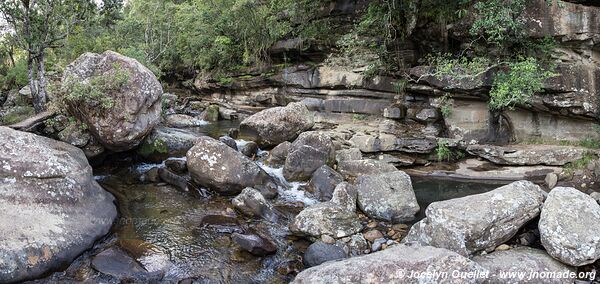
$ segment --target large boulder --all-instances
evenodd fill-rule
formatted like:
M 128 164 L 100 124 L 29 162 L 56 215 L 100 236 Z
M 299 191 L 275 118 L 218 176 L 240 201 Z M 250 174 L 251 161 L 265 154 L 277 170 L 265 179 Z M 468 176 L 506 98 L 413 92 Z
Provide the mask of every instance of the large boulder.
M 419 246 L 397 245 L 388 249 L 367 255 L 350 258 L 345 260 L 330 262 L 305 270 L 298 274 L 293 282 L 297 284 L 320 283 L 338 284 L 347 283 L 459 283 L 483 283 L 488 271 L 467 258 L 445 249 L 428 246 Z M 461 277 L 460 275 L 471 275 Z
M 113 197 L 99 186 L 93 178 L 91 169 L 84 154 L 80 149 L 65 143 L 27 133 L 0 127 L 0 195 L 0 251 L 0 283 L 17 282 L 39 277 L 70 262 L 87 249 L 99 238 L 108 233 L 117 213 Z
M 187 154 L 187 166 L 193 180 L 200 185 L 214 190 L 225 195 L 232 195 L 239 194 L 244 188 L 259 185 L 264 185 L 275 184 L 274 179 L 270 176 L 255 163 L 242 154 L 223 143 L 210 137 L 205 136 L 198 138 L 196 145 L 189 150 Z
M 400 170 L 388 173 L 384 173 L 376 175 L 360 176 L 357 180 L 356 184 L 358 195 L 358 204 L 361 210 L 366 213 L 369 217 L 398 223 L 413 220 L 415 215 L 420 209 L 412 185 L 410 176 Z
M 337 185 L 344 181 L 343 177 L 329 166 L 323 165 L 314 172 L 309 182 L 306 190 L 310 192 L 321 201 L 329 201 L 332 197 L 334 191 Z
M 316 170 L 322 166 L 325 165 L 333 166 L 335 162 L 335 147 L 330 137 L 326 134 L 315 132 L 304 132 L 292 143 L 284 165 L 283 174 L 288 181 L 301 181 L 309 179 Z
M 466 256 L 481 251 L 488 251 L 507 241 L 516 234 L 522 226 L 539 215 L 546 194 L 539 186 L 527 181 L 517 181 L 489 192 L 434 203 L 430 204 L 426 211 L 426 218 L 413 226 L 404 241 L 445 248 Z
M 154 162 L 160 162 L 170 157 L 184 157 L 189 149 L 191 149 L 200 136 L 199 134 L 189 131 L 175 128 L 163 127 L 156 127 L 144 140 L 143 142 L 137 150 L 137 153 L 146 160 Z
M 286 141 L 293 140 L 301 133 L 311 128 L 314 124 L 314 120 L 311 114 L 303 103 L 291 103 L 285 107 L 276 107 L 264 110 L 253 115 L 243 120 L 240 125 L 241 130 L 251 134 L 259 145 L 262 147 L 274 146 Z
M 539 224 L 540 237 L 542 244 L 550 255 L 564 263 L 575 266 L 580 266 L 592 263 L 600 258 L 600 237 L 598 233 L 598 228 L 600 228 L 600 205 L 590 196 L 581 192 L 574 188 L 558 187 L 550 192 L 542 208 Z
M 107 51 L 101 54 L 85 53 L 66 67 L 63 77 L 63 88 L 69 93 L 66 97 L 70 111 L 79 119 L 87 124 L 90 130 L 107 149 L 118 152 L 126 151 L 136 147 L 151 130 L 160 122 L 162 86 L 153 73 L 136 60 L 111 51 Z M 77 91 L 88 90 L 79 97 Z M 92 97 L 91 90 L 96 94 Z
M 575 279 L 570 277 L 576 273 L 575 269 L 559 262 L 548 255 L 545 251 L 527 247 L 519 247 L 509 250 L 492 252 L 494 253 L 474 257 L 473 260 L 481 266 L 489 271 L 489 277 L 486 282 L 491 284 L 496 283 L 540 283 L 573 284 Z

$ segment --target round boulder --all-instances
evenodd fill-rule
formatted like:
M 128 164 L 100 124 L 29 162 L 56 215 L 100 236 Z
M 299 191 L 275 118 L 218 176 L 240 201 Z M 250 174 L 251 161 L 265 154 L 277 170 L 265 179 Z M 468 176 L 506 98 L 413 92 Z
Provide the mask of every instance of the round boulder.
M 283 172 L 284 177 L 289 181 L 302 181 L 310 179 L 313 173 L 319 168 L 324 165 L 334 166 L 335 160 L 335 147 L 330 137 L 325 134 L 317 132 L 305 132 L 300 135 L 292 144 L 285 162 Z
M 303 261 L 306 267 L 311 267 L 316 266 L 328 261 L 338 260 L 346 258 L 346 254 L 343 249 L 335 245 L 331 244 L 327 244 L 323 242 L 317 241 L 309 246 L 307 250 L 304 255 Z

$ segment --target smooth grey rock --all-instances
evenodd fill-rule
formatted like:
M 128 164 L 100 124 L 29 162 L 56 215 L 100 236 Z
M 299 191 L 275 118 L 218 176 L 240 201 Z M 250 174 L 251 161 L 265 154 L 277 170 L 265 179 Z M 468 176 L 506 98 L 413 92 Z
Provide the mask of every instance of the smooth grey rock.
M 419 212 L 420 208 L 417 202 L 410 178 L 407 174 L 401 171 L 395 171 L 393 172 L 385 173 L 374 175 L 365 175 L 358 177 L 356 184 L 358 195 L 358 204 L 361 210 L 366 213 L 369 217 L 397 223 L 409 221 L 414 219 L 415 214 Z
M 417 246 L 397 245 L 383 251 L 338 261 L 330 262 L 305 270 L 298 274 L 292 283 L 298 284 L 319 283 L 339 284 L 348 283 L 455 283 L 482 283 L 487 270 L 470 260 L 449 250 L 427 246 Z M 451 275 L 454 273 L 462 274 L 472 273 L 473 277 L 458 278 Z M 431 272 L 445 272 L 445 274 L 440 274 L 441 278 L 436 278 Z M 406 279 L 410 275 L 419 275 L 413 279 Z
M 273 207 L 258 190 L 249 187 L 244 189 L 241 193 L 232 200 L 234 207 L 244 214 L 249 216 L 256 217 L 264 218 L 267 220 L 273 220 L 275 216 L 275 210 Z
M 144 140 L 140 146 L 136 151 L 144 160 L 159 163 L 170 157 L 184 157 L 188 150 L 192 148 L 200 136 L 200 135 L 191 131 L 180 129 L 158 126 Z
M 548 173 L 545 178 L 545 182 L 549 189 L 553 189 L 556 185 L 558 181 L 558 175 L 554 173 Z
M 463 255 L 467 256 L 480 251 L 490 251 L 499 245 L 505 242 L 515 235 L 522 226 L 539 215 L 546 193 L 538 186 L 528 181 L 517 181 L 488 192 L 434 203 L 430 204 L 426 211 L 426 218 L 414 225 L 402 242 L 414 242 L 424 245 L 429 245 L 449 249 Z
M 158 176 L 159 174 L 161 180 L 177 188 L 178 190 L 186 192 L 189 191 L 188 183 L 188 179 L 182 176 L 178 175 L 174 173 L 168 169 L 164 168 L 159 168 L 158 171 Z
M 308 180 L 317 169 L 324 165 L 334 166 L 335 160 L 335 147 L 330 137 L 325 134 L 317 132 L 304 132 L 292 143 L 283 169 L 283 176 L 289 181 L 299 181 Z
M 600 228 L 600 205 L 592 198 L 588 195 L 581 192 L 574 188 L 561 187 L 557 187 L 550 192 L 542 208 L 539 224 L 540 237 L 542 244 L 549 254 L 553 257 L 564 263 L 574 266 L 580 266 L 592 263 L 600 258 L 600 236 L 597 229 Z
M 219 141 L 220 141 L 233 149 L 237 151 L 238 151 L 237 142 L 232 138 L 228 136 L 221 136 L 220 138 L 219 136 Z
M 330 167 L 325 164 L 318 169 L 314 172 L 308 185 L 307 190 L 311 192 L 321 201 L 328 201 L 332 198 L 335 187 L 339 184 L 344 180 L 342 176 Z
M 311 267 L 319 265 L 328 261 L 338 260 L 346 258 L 346 254 L 343 249 L 335 245 L 331 244 L 327 244 L 320 241 L 317 241 L 309 246 L 304 254 L 303 262 L 307 267 Z
M 268 255 L 273 254 L 277 251 L 277 246 L 271 241 L 263 237 L 256 235 L 233 233 L 232 236 L 232 240 L 245 250 L 256 256 L 264 256 Z
M 124 279 L 133 278 L 140 275 L 148 273 L 137 261 L 118 248 L 112 247 L 96 255 L 92 258 L 91 265 L 94 269 L 100 272 L 114 277 L 120 279 Z

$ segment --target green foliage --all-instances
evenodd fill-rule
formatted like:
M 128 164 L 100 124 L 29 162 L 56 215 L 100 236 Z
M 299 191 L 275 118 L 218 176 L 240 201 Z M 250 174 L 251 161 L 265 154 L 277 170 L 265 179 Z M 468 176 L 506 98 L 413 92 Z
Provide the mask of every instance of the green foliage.
M 129 82 L 129 77 L 127 73 L 119 68 L 115 68 L 116 70 L 112 73 L 108 73 L 93 77 L 86 81 L 82 81 L 70 79 L 63 89 L 64 97 L 63 97 L 67 104 L 74 105 L 82 103 L 89 107 L 93 108 L 98 107 L 102 109 L 111 109 L 114 105 L 114 101 L 110 95 L 110 94 L 123 88 Z
M 352 119 L 354 122 L 363 121 L 367 119 L 367 115 L 363 114 L 353 114 Z
M 574 161 L 570 163 L 565 166 L 565 171 L 566 169 L 567 173 L 571 173 L 577 170 L 583 169 L 587 167 L 587 165 L 597 159 L 596 155 L 590 152 L 589 152 L 585 154 L 584 155 L 581 159 Z
M 168 153 L 168 150 L 167 143 L 163 141 L 160 139 L 156 139 L 152 141 L 148 139 L 145 139 L 144 141 L 137 150 L 140 155 L 145 156 L 149 156 L 156 153 L 164 153 L 162 154 Z
M 438 161 L 450 161 L 453 157 L 453 153 L 451 149 L 449 147 L 449 143 L 447 139 L 440 139 L 437 141 L 436 154 Z
M 539 64 L 536 58 L 532 57 L 528 57 L 512 63 L 508 63 L 508 71 L 500 72 L 495 76 L 492 88 L 490 92 L 490 98 L 489 105 L 492 110 L 513 109 L 515 105 L 522 104 L 528 104 L 535 93 L 542 91 L 544 80 L 557 75 L 549 71 L 545 71 Z
M 22 58 L 15 62 L 15 66 L 11 66 L 4 71 L 4 75 L 0 73 L 0 87 L 3 89 L 18 89 L 27 85 L 28 85 L 27 63 L 26 59 Z
M 476 36 L 478 35 L 482 36 L 490 43 L 498 45 L 503 45 L 510 41 L 518 40 L 524 36 L 524 25 L 518 18 L 525 8 L 526 0 L 488 0 L 486 1 L 478 1 L 474 6 L 477 17 L 470 30 L 471 34 Z
M 455 77 L 476 76 L 488 70 L 491 63 L 489 58 L 485 57 L 477 57 L 469 58 L 465 56 L 461 56 L 457 58 L 448 53 L 445 54 L 429 55 L 424 58 L 429 66 L 434 66 L 436 70 L 435 69 L 434 75 L 440 77 L 440 76 L 449 75 Z
M 438 104 L 443 117 L 448 117 L 452 114 L 453 110 L 451 100 L 451 98 L 449 94 L 446 94 L 438 99 Z

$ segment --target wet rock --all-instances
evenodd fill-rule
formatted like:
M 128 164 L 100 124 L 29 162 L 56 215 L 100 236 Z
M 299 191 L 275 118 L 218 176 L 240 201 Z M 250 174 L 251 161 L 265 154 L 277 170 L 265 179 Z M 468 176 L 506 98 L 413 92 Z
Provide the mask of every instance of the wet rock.
M 352 235 L 360 231 L 362 227 L 355 212 L 356 208 L 356 188 L 345 182 L 338 185 L 334 191 L 334 195 L 331 201 L 325 202 L 307 207 L 298 214 L 290 226 L 290 230 L 294 233 L 319 238 L 324 234 L 331 236 L 335 238 L 340 238 Z
M 287 157 L 292 144 L 291 142 L 286 141 L 282 143 L 273 148 L 270 152 L 268 157 L 266 161 L 266 163 L 272 166 L 283 166 Z
M 259 149 L 258 144 L 252 141 L 245 141 L 242 143 L 238 143 L 238 151 L 239 151 L 246 156 L 250 158 L 254 158 L 256 155 Z
M 90 133 L 84 130 L 76 124 L 73 123 L 66 127 L 65 129 L 58 133 L 59 140 L 72 145 L 80 148 L 88 144 L 91 138 Z
M 229 195 L 239 194 L 244 188 L 259 185 L 266 185 L 270 183 L 274 183 L 273 179 L 255 163 L 242 154 L 222 143 L 209 137 L 200 137 L 196 145 L 187 152 L 187 163 L 188 169 L 194 181 L 198 184 L 214 190 L 222 194 Z
M 330 262 L 305 270 L 298 274 L 293 283 L 297 284 L 306 283 L 405 283 L 408 275 L 420 275 L 419 279 L 415 279 L 410 283 L 482 283 L 484 274 L 488 271 L 476 263 L 449 250 L 427 246 L 417 246 L 397 245 L 383 251 L 363 256 L 355 257 L 340 261 Z M 471 273 L 474 277 L 457 278 L 452 276 L 453 273 L 464 274 Z M 446 272 L 437 279 L 431 272 Z
M 184 157 L 188 150 L 192 148 L 200 136 L 200 135 L 190 131 L 180 129 L 164 127 L 157 127 L 150 133 L 137 150 L 137 154 L 141 156 L 144 160 L 158 163 L 170 157 Z
M 232 138 L 228 136 L 221 136 L 220 138 L 219 136 L 219 141 L 220 141 L 233 149 L 237 151 L 238 151 L 237 144 L 237 142 Z
M 376 160 L 368 159 L 363 160 L 347 160 L 339 162 L 338 168 L 339 173 L 343 175 L 345 179 L 354 178 L 363 175 L 368 175 L 379 174 L 383 173 L 394 172 L 398 170 L 396 167 L 388 163 L 382 162 Z
M 550 192 L 543 206 L 540 218 L 539 225 L 540 236 L 542 244 L 549 254 L 553 257 L 564 263 L 575 266 L 580 266 L 592 263 L 600 258 L 600 237 L 597 232 L 597 228 L 600 228 L 600 205 L 592 198 L 574 188 L 561 187 L 557 187 Z
M 160 182 L 159 169 L 158 167 L 153 167 L 140 176 L 140 180 L 141 182 L 154 183 Z
M 237 128 L 230 128 L 228 131 L 227 136 L 231 137 L 235 139 L 237 139 L 239 135 L 239 129 Z
M 98 254 L 92 258 L 91 264 L 94 269 L 104 274 L 109 275 L 118 279 L 132 279 L 136 277 L 147 273 L 147 271 L 134 259 L 121 250 L 115 247 L 112 247 Z
M 219 120 L 219 116 L 220 112 L 219 113 L 220 107 L 217 105 L 212 104 L 214 105 L 210 105 L 200 114 L 199 119 L 206 121 L 213 122 L 215 122 Z
M 264 197 L 258 190 L 249 187 L 244 189 L 241 193 L 232 200 L 232 204 L 233 204 L 235 208 L 244 214 L 249 216 L 263 218 L 267 220 L 273 220 L 275 217 L 275 210 L 273 207 Z
M 553 189 L 556 185 L 558 181 L 558 175 L 554 173 L 548 173 L 545 178 L 545 182 L 547 186 L 549 189 Z
M 336 153 L 336 163 L 340 163 L 341 161 L 362 160 L 362 152 L 357 148 L 349 148 L 351 149 L 337 150 Z
M 327 165 L 323 165 L 313 173 L 307 188 L 308 191 L 313 193 L 320 201 L 328 201 L 332 198 L 335 187 L 343 181 L 343 177 Z
M 277 145 L 283 142 L 293 140 L 301 133 L 311 128 L 314 124 L 313 116 L 303 103 L 291 103 L 285 107 L 276 107 L 267 109 L 253 115 L 243 120 L 240 126 L 241 130 L 252 133 L 256 140 L 255 140 L 260 146 L 265 147 Z
M 208 123 L 200 118 L 196 118 L 188 115 L 180 114 L 173 114 L 168 116 L 165 119 L 165 124 L 170 127 L 178 128 L 182 128 L 195 127 L 205 125 Z
M 358 177 L 356 184 L 358 195 L 358 204 L 362 211 L 366 213 L 369 217 L 394 222 L 402 222 L 414 219 L 415 214 L 419 212 L 420 208 L 417 202 L 410 178 L 407 174 L 401 171 L 394 171 L 394 172 L 372 175 Z
M 167 168 L 171 171 L 177 174 L 182 174 L 186 172 L 187 170 L 187 165 L 185 160 L 181 159 L 168 159 L 164 161 L 166 168 Z
M 89 127 L 91 133 L 107 148 L 116 152 L 126 151 L 137 147 L 146 135 L 160 122 L 162 86 L 153 73 L 136 60 L 111 51 L 107 51 L 101 54 L 85 53 L 66 67 L 63 77 L 62 84 L 66 87 L 78 82 L 85 82 L 97 77 L 102 76 L 109 78 L 118 71 L 127 73 L 127 82 L 119 89 L 104 94 L 112 99 L 114 105 L 108 109 L 101 108 L 92 100 L 82 100 L 70 103 L 70 107 L 77 118 L 86 123 Z
M 488 254 L 474 257 L 473 261 L 489 271 L 490 276 L 485 283 L 532 283 L 573 283 L 574 279 L 570 278 L 552 277 L 544 277 L 542 276 L 529 278 L 532 275 L 543 272 L 548 274 L 555 273 L 558 275 L 568 275 L 576 272 L 576 270 L 555 260 L 542 250 L 526 247 L 519 247 L 510 250 L 498 251 Z M 509 279 L 501 275 L 511 275 L 515 275 Z
M 466 150 L 471 154 L 480 157 L 496 164 L 503 165 L 523 166 L 528 165 L 550 165 L 561 166 L 581 159 L 590 151 L 589 149 L 569 146 L 543 145 L 516 145 L 504 146 L 482 145 L 469 145 Z
M 334 166 L 335 158 L 335 147 L 330 137 L 326 134 L 315 132 L 306 132 L 301 134 L 292 144 L 285 162 L 283 172 L 284 177 L 289 181 L 301 181 L 309 179 L 314 172 L 320 167 L 324 165 Z
M 274 254 L 277 250 L 276 245 L 271 241 L 267 239 L 257 235 L 247 235 L 236 233 L 232 233 L 232 240 L 245 250 L 256 256 L 265 256 L 270 254 Z
M 402 242 L 414 242 L 424 245 L 429 245 L 449 249 L 465 256 L 481 251 L 490 251 L 499 245 L 507 241 L 516 234 L 522 226 L 539 215 L 545 194 L 540 187 L 528 181 L 517 181 L 489 192 L 433 203 L 429 205 L 426 211 L 427 217 L 413 226 Z
M 93 178 L 92 170 L 81 150 L 68 144 L 28 133 L 0 127 L 0 195 L 0 230 L 2 234 L 0 245 L 0 282 L 18 282 L 39 277 L 70 262 L 93 245 L 97 239 L 108 233 L 117 214 L 113 196 L 102 189 Z
M 158 170 L 158 174 L 160 177 L 160 179 L 170 185 L 174 186 L 178 189 L 185 192 L 189 191 L 188 182 L 189 181 L 185 178 L 176 174 L 165 168 L 159 168 Z
M 311 267 L 316 266 L 328 261 L 338 260 L 346 258 L 346 254 L 343 249 L 337 246 L 332 244 L 327 244 L 319 241 L 310 245 L 304 255 L 303 262 L 307 267 Z

